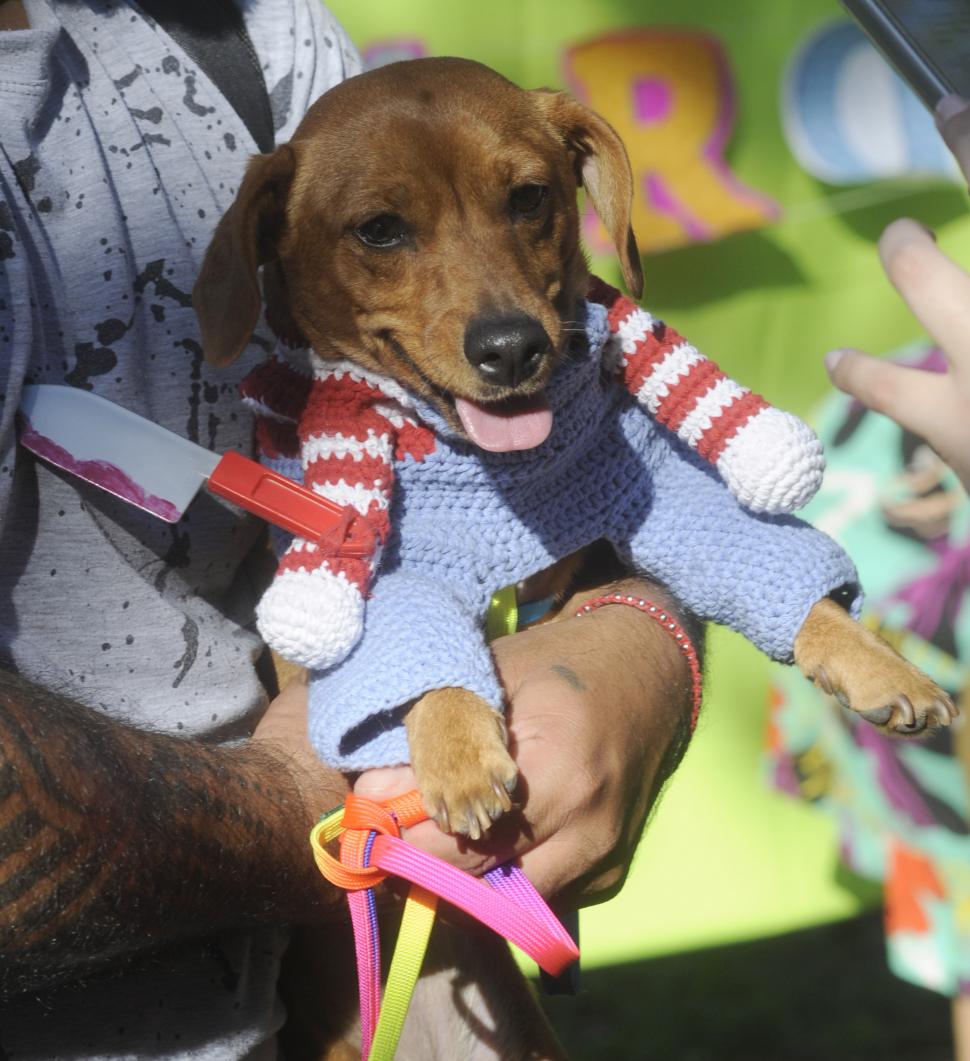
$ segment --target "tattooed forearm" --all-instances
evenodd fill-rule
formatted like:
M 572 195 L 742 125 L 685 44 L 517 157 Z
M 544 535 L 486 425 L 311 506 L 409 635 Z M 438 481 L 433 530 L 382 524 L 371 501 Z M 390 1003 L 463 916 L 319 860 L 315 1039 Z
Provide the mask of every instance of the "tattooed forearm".
M 322 882 L 311 861 L 305 836 L 318 807 L 305 809 L 291 764 L 282 756 L 251 743 L 234 749 L 213 748 L 127 727 L 0 671 L 0 998 L 87 972 L 111 960 L 188 935 L 246 923 L 285 923 L 323 910 L 338 899 Z

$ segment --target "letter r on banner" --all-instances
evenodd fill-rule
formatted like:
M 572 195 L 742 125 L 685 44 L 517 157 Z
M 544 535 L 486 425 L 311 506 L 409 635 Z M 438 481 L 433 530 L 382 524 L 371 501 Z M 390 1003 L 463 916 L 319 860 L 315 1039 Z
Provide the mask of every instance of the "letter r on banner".
M 633 30 L 607 35 L 574 46 L 566 52 L 566 74 L 570 89 L 612 124 L 628 146 L 636 188 L 632 225 L 642 251 L 650 252 L 716 239 L 733 232 L 760 227 L 779 216 L 780 209 L 771 199 L 744 186 L 730 171 L 722 155 L 734 122 L 734 95 L 730 72 L 720 43 L 706 33 L 666 30 Z M 587 215 L 587 237 L 593 249 L 607 251 L 610 244 L 592 214 Z

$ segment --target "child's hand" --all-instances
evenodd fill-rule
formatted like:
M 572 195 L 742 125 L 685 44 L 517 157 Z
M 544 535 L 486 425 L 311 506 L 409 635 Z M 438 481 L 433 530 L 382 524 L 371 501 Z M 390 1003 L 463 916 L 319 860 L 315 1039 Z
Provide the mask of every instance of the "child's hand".
M 880 239 L 879 250 L 886 273 L 924 327 L 941 347 L 949 364 L 945 374 L 923 371 L 865 355 L 855 350 L 838 350 L 827 355 L 826 364 L 833 384 L 871 408 L 886 415 L 927 441 L 970 489 L 970 275 L 940 251 L 929 232 L 915 221 L 901 218 L 888 226 Z
M 930 232 L 912 220 L 902 219 L 889 225 L 880 239 L 879 248 L 884 270 L 924 327 L 941 346 L 949 364 L 946 374 L 940 374 L 911 369 L 850 350 L 832 351 L 825 360 L 833 384 L 871 408 L 886 415 L 926 440 L 970 488 L 970 276 L 937 248 Z M 970 104 L 957 96 L 947 96 L 937 105 L 936 120 L 939 131 L 966 178 L 970 183 Z
M 538 626 L 494 643 L 495 656 L 510 702 L 508 718 L 512 751 L 520 770 L 519 808 L 496 823 L 485 841 L 474 844 L 443 834 L 429 821 L 407 831 L 407 840 L 476 874 L 518 854 L 524 870 L 540 892 L 566 906 L 589 905 L 614 895 L 625 878 L 648 813 L 664 780 L 678 760 L 691 712 L 690 676 L 681 652 L 653 620 L 632 608 L 607 606 L 581 619 L 569 619 Z M 354 791 L 371 798 L 386 798 L 414 788 L 414 775 L 404 767 L 368 771 L 359 778 Z M 636 583 L 628 591 L 657 600 L 657 587 Z M 581 602 L 599 594 L 589 591 L 565 608 L 562 615 L 572 615 Z

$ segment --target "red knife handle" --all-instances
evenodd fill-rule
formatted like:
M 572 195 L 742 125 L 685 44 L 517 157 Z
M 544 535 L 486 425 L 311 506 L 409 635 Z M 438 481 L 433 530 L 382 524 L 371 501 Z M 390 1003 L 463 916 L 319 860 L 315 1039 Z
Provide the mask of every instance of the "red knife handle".
M 229 500 L 250 512 L 309 541 L 320 541 L 347 520 L 347 510 L 342 506 L 234 451 L 228 451 L 219 461 L 206 483 L 210 491 Z M 341 556 L 365 556 L 365 544 L 345 542 L 339 550 Z

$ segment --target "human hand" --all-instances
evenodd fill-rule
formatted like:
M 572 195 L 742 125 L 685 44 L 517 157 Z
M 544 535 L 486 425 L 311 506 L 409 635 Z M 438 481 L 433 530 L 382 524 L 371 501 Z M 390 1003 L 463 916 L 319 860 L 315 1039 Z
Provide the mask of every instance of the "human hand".
M 607 606 L 583 617 L 546 623 L 493 643 L 495 658 L 507 694 L 510 747 L 521 772 L 516 808 L 494 825 L 485 841 L 474 843 L 443 834 L 429 821 L 406 831 L 408 841 L 477 875 L 516 855 L 538 891 L 565 907 L 587 905 L 610 898 L 622 885 L 651 806 L 684 747 L 691 708 L 690 675 L 681 651 L 655 621 L 631 607 Z M 370 770 L 359 777 L 354 791 L 373 799 L 388 798 L 416 787 L 409 767 Z M 667 604 L 656 586 L 637 582 L 618 588 Z M 582 602 L 597 594 L 588 592 L 570 601 L 561 614 L 572 617 Z
M 940 345 L 949 363 L 946 373 L 930 373 L 870 357 L 854 350 L 836 350 L 826 356 L 826 366 L 833 384 L 871 408 L 886 415 L 927 441 L 970 488 L 970 323 L 970 276 L 937 248 L 930 233 L 916 222 L 902 219 L 887 226 L 878 246 L 885 271 L 923 326 Z M 945 96 L 936 107 L 936 126 L 970 183 L 970 104 L 957 95 Z
M 914 220 L 900 219 L 889 225 L 880 239 L 879 250 L 884 270 L 920 322 L 940 346 L 947 360 L 946 373 L 927 372 L 869 356 L 854 350 L 835 350 L 825 357 L 830 378 L 837 387 L 921 437 L 948 463 L 970 490 L 970 275 L 938 249 L 931 234 Z

